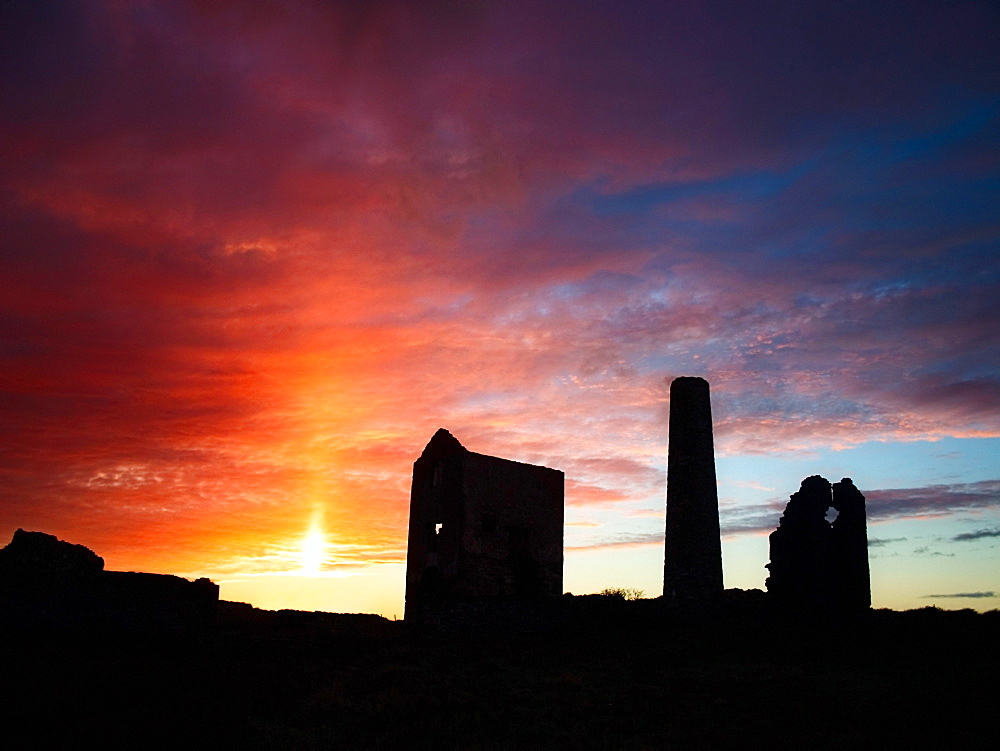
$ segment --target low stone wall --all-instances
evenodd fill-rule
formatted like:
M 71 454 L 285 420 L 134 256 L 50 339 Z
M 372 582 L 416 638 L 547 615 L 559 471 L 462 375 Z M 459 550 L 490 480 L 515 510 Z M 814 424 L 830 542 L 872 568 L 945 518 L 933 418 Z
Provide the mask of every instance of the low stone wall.
M 11 543 L 0 551 L 0 625 L 8 629 L 138 633 L 200 633 L 214 628 L 219 598 L 219 587 L 208 579 L 188 580 L 176 576 L 146 573 L 105 571 L 103 560 L 87 548 L 62 541 L 49 534 L 17 530 Z

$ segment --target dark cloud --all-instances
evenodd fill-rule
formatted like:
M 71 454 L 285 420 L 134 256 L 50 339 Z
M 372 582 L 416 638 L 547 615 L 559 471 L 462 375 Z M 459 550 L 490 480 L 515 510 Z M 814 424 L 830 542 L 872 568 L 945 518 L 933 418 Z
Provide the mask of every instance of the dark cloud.
M 900 538 L 868 538 L 868 548 L 877 547 L 882 547 L 893 543 L 906 541 L 908 539 L 904 537 Z
M 873 490 L 865 492 L 869 520 L 879 520 L 928 515 L 946 515 L 964 509 L 1000 508 L 1000 480 L 985 481 L 947 485 L 936 485 L 920 488 Z
M 929 546 L 922 546 L 913 550 L 913 555 L 933 557 L 955 557 L 955 553 L 944 553 L 932 550 Z
M 957 535 L 952 538 L 953 541 L 973 541 L 987 538 L 1000 537 L 1000 529 L 985 529 L 983 530 L 979 530 L 969 533 L 962 533 Z
M 997 595 L 992 591 L 984 591 L 982 592 L 952 593 L 950 594 L 935 594 L 922 596 L 925 598 L 957 598 L 978 599 L 993 598 Z

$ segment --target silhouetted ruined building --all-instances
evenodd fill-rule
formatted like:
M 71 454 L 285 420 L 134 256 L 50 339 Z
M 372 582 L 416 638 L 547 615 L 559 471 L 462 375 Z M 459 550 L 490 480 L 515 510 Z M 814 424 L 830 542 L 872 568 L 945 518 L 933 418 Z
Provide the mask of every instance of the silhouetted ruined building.
M 664 596 L 671 600 L 692 601 L 712 599 L 723 593 L 723 578 L 721 544 L 709 384 L 706 380 L 696 377 L 678 377 L 671 383 L 670 396 L 664 575 Z
M 17 529 L 10 544 L 0 550 L 0 624 L 15 628 L 125 632 L 198 632 L 214 625 L 220 588 L 206 578 L 192 582 L 176 576 L 145 573 L 104 571 L 104 560 L 86 547 L 61 541 L 52 535 Z
M 770 536 L 770 574 L 766 581 L 769 597 L 780 606 L 795 609 L 834 612 L 855 612 L 869 608 L 871 604 L 867 541 L 865 499 L 848 477 L 833 485 L 823 477 L 816 475 L 804 479 L 799 491 L 791 496 L 778 527 Z M 825 518 L 831 506 L 839 513 L 832 523 Z
M 419 619 L 428 609 L 475 601 L 534 600 L 557 597 L 562 594 L 564 473 L 560 471 L 469 452 L 448 431 L 441 429 L 435 434 L 413 466 L 407 557 L 405 619 Z

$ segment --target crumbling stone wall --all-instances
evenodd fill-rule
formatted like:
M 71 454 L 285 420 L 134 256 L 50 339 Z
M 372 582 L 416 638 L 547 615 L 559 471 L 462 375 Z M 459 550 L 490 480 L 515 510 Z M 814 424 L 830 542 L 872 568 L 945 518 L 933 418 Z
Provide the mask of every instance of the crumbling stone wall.
M 866 520 L 865 498 L 848 477 L 832 485 L 832 506 L 839 512 L 831 527 L 831 554 L 833 558 L 831 567 L 835 573 L 836 602 L 846 610 L 863 610 L 871 607 L 870 577 Z
M 214 627 L 219 596 L 219 586 L 204 578 L 193 582 L 176 576 L 146 573 L 105 571 L 103 559 L 84 546 L 61 541 L 52 535 L 18 529 L 10 544 L 0 550 L 0 625 L 10 628 L 105 632 L 164 632 L 177 633 L 198 632 Z
M 791 496 L 777 529 L 770 535 L 770 563 L 766 565 L 770 572 L 766 585 L 770 598 L 780 606 L 793 609 L 846 613 L 867 609 L 871 605 L 867 542 L 865 499 L 848 477 L 833 485 L 823 477 L 816 475 L 804 479 L 799 491 Z M 839 513 L 833 523 L 826 519 L 826 514 L 832 506 Z
M 104 569 L 104 560 L 87 547 L 58 540 L 54 535 L 17 529 L 10 543 L 0 550 L 0 577 L 11 586 L 17 581 L 34 582 L 41 580 L 72 580 L 98 574 Z

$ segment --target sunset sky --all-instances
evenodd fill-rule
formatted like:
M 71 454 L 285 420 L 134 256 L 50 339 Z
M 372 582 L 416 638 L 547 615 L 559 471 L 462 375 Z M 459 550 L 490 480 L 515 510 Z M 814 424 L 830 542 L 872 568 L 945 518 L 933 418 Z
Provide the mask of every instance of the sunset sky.
M 446 427 L 471 451 L 553 467 L 566 472 L 565 590 L 580 594 L 618 586 L 659 594 L 662 582 L 668 384 L 676 375 L 703 375 L 712 387 L 726 587 L 764 587 L 768 534 L 804 476 L 850 477 L 867 498 L 874 606 L 1000 608 L 1000 13 L 995 2 L 515 2 L 24 1 L 2 3 L 0 22 L 0 546 L 21 526 L 86 545 L 104 557 L 107 568 L 212 577 L 226 598 L 262 606 L 401 615 L 411 465 L 436 429 Z

